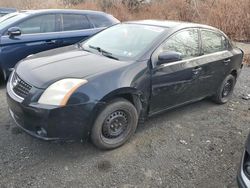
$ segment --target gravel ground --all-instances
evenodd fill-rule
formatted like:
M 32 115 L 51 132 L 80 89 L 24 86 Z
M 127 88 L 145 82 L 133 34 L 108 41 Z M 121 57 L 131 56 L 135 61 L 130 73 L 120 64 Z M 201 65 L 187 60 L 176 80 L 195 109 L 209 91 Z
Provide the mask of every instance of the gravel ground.
M 232 101 L 224 105 L 218 105 L 206 100 L 170 111 L 151 119 L 139 127 L 132 140 L 122 147 L 112 151 L 101 151 L 97 149 L 90 143 L 64 143 L 44 142 L 33 138 L 25 134 L 12 123 L 8 114 L 4 86 L 0 86 L 0 187 L 123 187 L 218 187 L 238 187 L 235 180 L 245 140 L 250 128 L 250 101 L 242 100 L 241 95 L 250 92 L 250 68 L 245 67 L 238 81 Z

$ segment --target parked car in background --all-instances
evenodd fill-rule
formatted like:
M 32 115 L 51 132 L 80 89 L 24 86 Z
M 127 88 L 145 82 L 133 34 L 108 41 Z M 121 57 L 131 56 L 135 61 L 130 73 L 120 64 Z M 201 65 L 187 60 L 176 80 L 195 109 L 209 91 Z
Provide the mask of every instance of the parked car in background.
M 166 21 L 135 21 L 116 25 L 97 34 L 81 44 L 47 51 L 28 58 L 17 65 L 10 78 L 7 85 L 7 98 L 11 115 L 17 125 L 33 136 L 46 140 L 69 139 L 75 138 L 80 139 L 91 135 L 92 142 L 98 147 L 104 149 L 110 149 L 118 147 L 125 143 L 134 133 L 138 122 L 169 109 L 200 100 L 211 96 L 216 103 L 223 104 L 230 100 L 237 79 L 241 71 L 242 66 L 243 52 L 238 48 L 232 45 L 227 36 L 219 30 L 212 27 L 197 24 Z
M 117 19 L 110 15 L 102 12 L 82 10 L 34 10 L 32 11 L 22 11 L 17 13 L 13 13 L 0 18 L 0 74 L 6 79 L 17 62 L 29 55 L 43 51 L 74 44 L 89 37 L 105 28 L 120 22 Z
M 14 8 L 6 8 L 0 7 L 0 17 L 1 17 L 7 14 L 12 13 L 18 11 Z
M 240 164 L 240 168 L 238 172 L 237 180 L 239 188 L 249 188 L 250 186 L 250 134 L 249 134 L 245 145 L 243 154 L 242 159 Z

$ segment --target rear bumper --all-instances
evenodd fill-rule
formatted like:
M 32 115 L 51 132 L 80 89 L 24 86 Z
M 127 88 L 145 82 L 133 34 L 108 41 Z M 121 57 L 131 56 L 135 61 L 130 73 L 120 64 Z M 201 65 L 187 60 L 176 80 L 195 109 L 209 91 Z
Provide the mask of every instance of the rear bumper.
M 73 140 L 83 139 L 88 137 L 91 127 L 93 120 L 96 114 L 94 110 L 99 103 L 94 102 L 90 103 L 75 105 L 71 105 L 63 107 L 59 107 L 46 105 L 41 105 L 36 103 L 26 104 L 24 102 L 20 102 L 18 98 L 14 95 L 7 85 L 7 101 L 9 106 L 9 110 L 10 114 L 16 125 L 22 129 L 30 135 L 43 140 Z

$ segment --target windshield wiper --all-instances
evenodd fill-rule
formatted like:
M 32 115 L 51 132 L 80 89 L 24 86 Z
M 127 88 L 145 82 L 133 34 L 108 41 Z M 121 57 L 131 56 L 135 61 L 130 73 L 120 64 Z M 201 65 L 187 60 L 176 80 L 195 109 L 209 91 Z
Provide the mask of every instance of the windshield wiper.
M 77 47 L 84 51 L 90 52 L 92 51 L 88 50 L 86 48 L 85 49 L 81 43 L 76 43 Z
M 113 56 L 112 53 L 111 53 L 107 51 L 102 49 L 102 48 L 89 45 L 89 48 L 95 49 L 96 50 L 102 54 L 103 56 L 117 60 L 120 60 L 118 58 Z

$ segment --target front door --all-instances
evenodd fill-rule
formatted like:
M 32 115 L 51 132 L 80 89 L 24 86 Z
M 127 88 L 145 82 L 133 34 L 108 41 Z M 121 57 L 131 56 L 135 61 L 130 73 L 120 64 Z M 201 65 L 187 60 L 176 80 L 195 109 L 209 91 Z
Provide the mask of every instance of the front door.
M 180 31 L 172 36 L 157 50 L 153 56 L 154 57 L 158 58 L 158 54 L 163 51 L 173 51 L 178 52 L 182 54 L 182 61 L 173 62 L 159 65 L 153 65 L 154 67 L 152 71 L 152 90 L 150 106 L 150 115 L 170 108 L 190 102 L 196 99 L 199 95 L 197 86 L 201 69 L 199 66 L 200 45 L 199 40 L 199 34 L 197 29 L 188 29 Z
M 93 26 L 89 21 L 86 15 L 82 14 L 73 14 L 63 13 L 65 14 L 61 14 L 61 20 L 62 20 L 61 24 L 61 28 L 62 32 L 60 36 L 63 40 L 63 44 L 66 45 L 71 45 L 84 40 L 88 38 L 101 30 L 102 29 L 94 28 Z
M 7 71 L 15 66 L 16 63 L 29 55 L 59 47 L 62 45 L 58 36 L 57 19 L 57 15 L 53 14 L 49 14 L 45 15 L 42 15 L 29 18 L 20 23 L 15 26 L 20 28 L 22 32 L 20 36 L 10 37 L 5 33 L 1 38 L 1 60 L 3 63 L 3 68 Z

